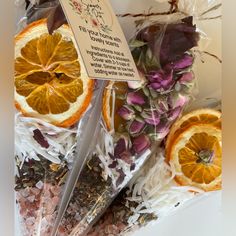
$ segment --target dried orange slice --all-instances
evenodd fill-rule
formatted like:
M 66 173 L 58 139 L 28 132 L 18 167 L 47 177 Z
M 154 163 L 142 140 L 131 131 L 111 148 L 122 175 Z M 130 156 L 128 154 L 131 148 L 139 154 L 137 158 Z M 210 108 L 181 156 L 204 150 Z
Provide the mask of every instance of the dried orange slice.
M 175 178 L 176 182 L 181 185 L 188 186 L 193 186 L 201 189 L 205 191 L 211 191 L 221 189 L 222 161 L 222 151 L 221 144 L 222 140 L 221 135 L 221 129 L 217 127 L 207 124 L 199 124 L 191 126 L 179 135 L 172 145 L 170 153 L 170 162 L 175 170 L 177 174 Z
M 34 22 L 26 27 L 23 31 L 18 34 L 15 39 L 15 98 L 16 106 L 24 115 L 38 118 L 58 126 L 65 127 L 69 127 L 78 121 L 87 108 L 91 100 L 93 91 L 94 81 L 88 77 L 83 63 L 81 57 L 78 52 L 72 32 L 68 25 L 63 25 L 51 35 L 48 32 L 45 19 Z
M 174 123 L 168 135 L 165 146 L 166 152 L 165 154 L 167 161 L 170 159 L 170 150 L 172 145 L 175 140 L 180 134 L 191 126 L 193 125 L 202 124 L 210 124 L 216 127 L 221 128 L 221 112 L 211 109 L 200 109 L 191 112 L 185 115 Z
M 107 86 L 104 91 L 103 98 L 103 105 L 102 112 L 105 123 L 109 131 L 113 128 L 117 131 L 121 124 L 123 124 L 126 122 L 118 115 L 117 111 L 124 105 L 124 99 L 121 98 L 126 94 L 126 93 L 128 89 L 128 86 L 126 82 L 109 82 Z M 113 115 L 114 113 L 114 117 L 112 117 Z

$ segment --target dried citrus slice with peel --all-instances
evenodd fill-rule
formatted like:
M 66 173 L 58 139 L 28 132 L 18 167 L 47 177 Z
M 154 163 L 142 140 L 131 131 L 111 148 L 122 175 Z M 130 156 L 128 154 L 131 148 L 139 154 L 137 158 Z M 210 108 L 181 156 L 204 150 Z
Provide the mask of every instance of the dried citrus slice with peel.
M 165 146 L 166 152 L 166 156 L 167 162 L 170 158 L 170 150 L 172 145 L 175 140 L 180 134 L 191 126 L 193 125 L 202 124 L 211 124 L 211 125 L 216 127 L 221 128 L 221 112 L 211 109 L 200 109 L 191 112 L 185 115 L 175 122 L 171 128 L 171 129 L 167 138 Z
M 78 52 L 72 31 L 66 24 L 62 26 L 51 35 L 48 32 L 45 19 L 34 22 L 26 27 L 23 31 L 18 34 L 15 39 L 15 98 L 16 106 L 24 115 L 38 118 L 58 126 L 65 127 L 69 127 L 78 121 L 87 108 L 91 100 L 93 91 L 94 81 L 88 77 L 83 63 L 81 57 Z
M 126 82 L 109 82 L 107 86 L 104 91 L 103 98 L 103 108 L 102 112 L 105 123 L 109 131 L 110 129 L 111 131 L 113 125 L 114 125 L 114 129 L 117 131 L 121 124 L 123 124 L 126 122 L 118 115 L 117 111 L 124 105 L 124 99 L 122 98 L 126 93 L 128 89 L 128 86 Z M 114 124 L 111 123 L 114 121 Z M 113 118 L 113 114 L 114 112 L 114 116 Z
M 221 189 L 222 161 L 222 151 L 221 144 L 222 140 L 221 135 L 221 129 L 208 124 L 199 124 L 197 125 L 192 125 L 179 135 L 172 145 L 170 153 L 170 162 L 175 170 L 177 174 L 175 178 L 176 182 L 181 185 L 188 186 L 193 186 L 201 189 L 205 191 L 210 191 L 217 190 Z

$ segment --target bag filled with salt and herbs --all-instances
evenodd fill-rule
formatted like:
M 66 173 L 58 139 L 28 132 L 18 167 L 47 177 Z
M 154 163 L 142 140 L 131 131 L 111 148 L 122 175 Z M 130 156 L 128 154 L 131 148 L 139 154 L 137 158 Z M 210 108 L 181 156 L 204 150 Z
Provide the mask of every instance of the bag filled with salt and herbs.
M 88 78 L 71 30 L 68 25 L 62 25 L 51 34 L 49 34 L 46 19 L 41 15 L 34 20 L 28 16 L 27 22 L 23 17 L 18 26 L 23 29 L 19 31 L 15 37 L 15 78 L 14 76 L 16 113 L 15 120 L 15 186 L 17 221 L 19 228 L 19 234 L 23 236 L 40 235 L 51 235 L 65 186 L 71 169 L 73 169 L 78 158 L 74 156 L 76 149 L 86 133 L 85 127 L 90 116 L 93 112 L 95 105 L 99 99 L 97 95 L 101 89 L 100 85 L 94 80 Z M 48 10 L 51 5 L 49 3 L 44 9 Z M 44 8 L 40 4 L 39 8 L 41 13 Z M 37 15 L 37 6 L 33 11 Z
M 108 82 L 103 95 L 103 105 L 102 109 L 103 119 L 97 143 L 78 180 L 72 196 L 58 229 L 57 235 L 86 235 L 91 227 L 103 213 L 117 194 L 123 189 L 132 178 L 141 168 L 143 164 L 152 154 L 156 152 L 159 145 L 169 132 L 171 125 L 179 117 L 191 98 L 195 82 L 192 67 L 194 63 L 194 55 L 192 49 L 198 45 L 199 35 L 192 21 L 193 17 L 183 17 L 169 23 L 161 22 L 155 22 L 138 30 L 136 36 L 130 43 L 131 50 L 137 66 L 140 72 L 141 82 Z M 95 235 L 104 235 L 105 233 L 102 227 L 97 231 L 95 226 Z M 112 232 L 107 229 L 108 235 L 118 235 L 116 231 Z M 106 219 L 109 221 L 110 216 Z M 106 221 L 103 226 L 107 225 Z
M 116 118 L 116 114 L 127 122 L 126 131 L 132 141 L 138 137 L 145 135 L 153 146 L 153 140 L 163 140 L 159 148 L 152 152 L 151 156 L 138 173 L 119 194 L 97 223 L 93 227 L 87 235 L 92 236 L 104 236 L 131 235 L 137 230 L 152 222 L 157 222 L 175 211 L 180 206 L 185 206 L 186 202 L 197 201 L 197 196 L 207 196 L 221 189 L 222 161 L 221 132 L 221 116 L 220 107 L 210 101 L 195 101 L 193 106 L 199 110 L 193 110 L 189 103 L 195 78 L 192 69 L 195 60 L 194 49 L 198 44 L 201 36 L 193 22 L 193 18 L 177 13 L 172 16 L 176 19 L 163 25 L 163 21 L 150 22 L 138 29 L 135 39 L 131 41 L 132 53 L 144 79 L 143 84 L 128 83 L 128 89 L 124 100 L 121 99 L 118 92 L 113 96 L 119 107 L 114 117 Z M 112 89 L 119 91 L 115 84 Z M 171 14 L 166 19 L 172 19 Z M 117 117 L 114 122 L 120 122 Z M 150 103 L 150 108 L 145 106 Z M 182 113 L 183 107 L 187 108 Z M 130 97 L 135 98 L 131 102 Z

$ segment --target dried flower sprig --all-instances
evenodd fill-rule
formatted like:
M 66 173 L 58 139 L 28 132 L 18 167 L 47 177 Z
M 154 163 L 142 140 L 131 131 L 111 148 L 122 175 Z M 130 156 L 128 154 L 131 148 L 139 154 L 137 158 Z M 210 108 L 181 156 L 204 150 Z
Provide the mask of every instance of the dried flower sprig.
M 132 52 L 134 59 L 142 77 L 142 81 L 140 84 L 129 82 L 129 88 L 125 97 L 124 106 L 119 109 L 118 114 L 126 121 L 127 133 L 130 135 L 134 150 L 139 150 L 138 143 L 133 141 L 141 134 L 146 136 L 143 140 L 152 139 L 157 140 L 163 138 L 162 132 L 166 133 L 171 123 L 180 113 L 185 105 L 188 101 L 188 96 L 193 86 L 194 79 L 194 75 L 191 69 L 194 62 L 194 57 L 190 50 L 197 45 L 199 39 L 199 35 L 196 31 L 196 26 L 192 24 L 192 17 L 188 17 L 177 23 L 168 24 L 164 29 L 163 24 L 156 23 L 141 30 L 131 42 L 132 46 Z M 162 126 L 166 123 L 166 129 Z
M 192 17 L 187 17 L 176 23 L 173 23 L 164 28 L 162 23 L 156 23 L 141 30 L 131 42 L 132 46 L 132 53 L 140 73 L 142 79 L 140 83 L 134 82 L 129 82 L 127 91 L 119 99 L 123 100 L 123 106 L 116 112 L 124 121 L 117 130 L 122 130 L 122 133 L 117 132 L 112 142 L 113 148 L 109 147 L 97 147 L 98 155 L 108 175 L 112 180 L 114 186 L 118 188 L 124 183 L 127 174 L 127 165 L 129 172 L 136 169 L 137 160 L 142 157 L 145 152 L 152 147 L 153 143 L 161 141 L 168 133 L 171 125 L 178 117 L 189 100 L 189 96 L 194 85 L 194 75 L 192 71 L 192 66 L 194 62 L 194 56 L 191 50 L 197 43 L 199 39 L 199 35 L 196 31 L 196 27 L 192 23 Z M 160 45 L 156 45 L 156 42 L 160 42 Z M 158 37 L 162 38 L 161 43 Z

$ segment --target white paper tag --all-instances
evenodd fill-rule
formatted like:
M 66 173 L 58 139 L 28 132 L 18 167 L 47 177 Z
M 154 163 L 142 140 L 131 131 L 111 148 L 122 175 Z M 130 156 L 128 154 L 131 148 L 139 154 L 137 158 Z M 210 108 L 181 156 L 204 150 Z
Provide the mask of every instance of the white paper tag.
M 139 81 L 140 79 L 139 74 L 131 53 L 123 32 L 116 16 L 110 4 L 109 0 L 60 0 L 62 7 L 73 32 L 82 58 L 89 77 L 99 79 L 103 79 L 123 81 Z

